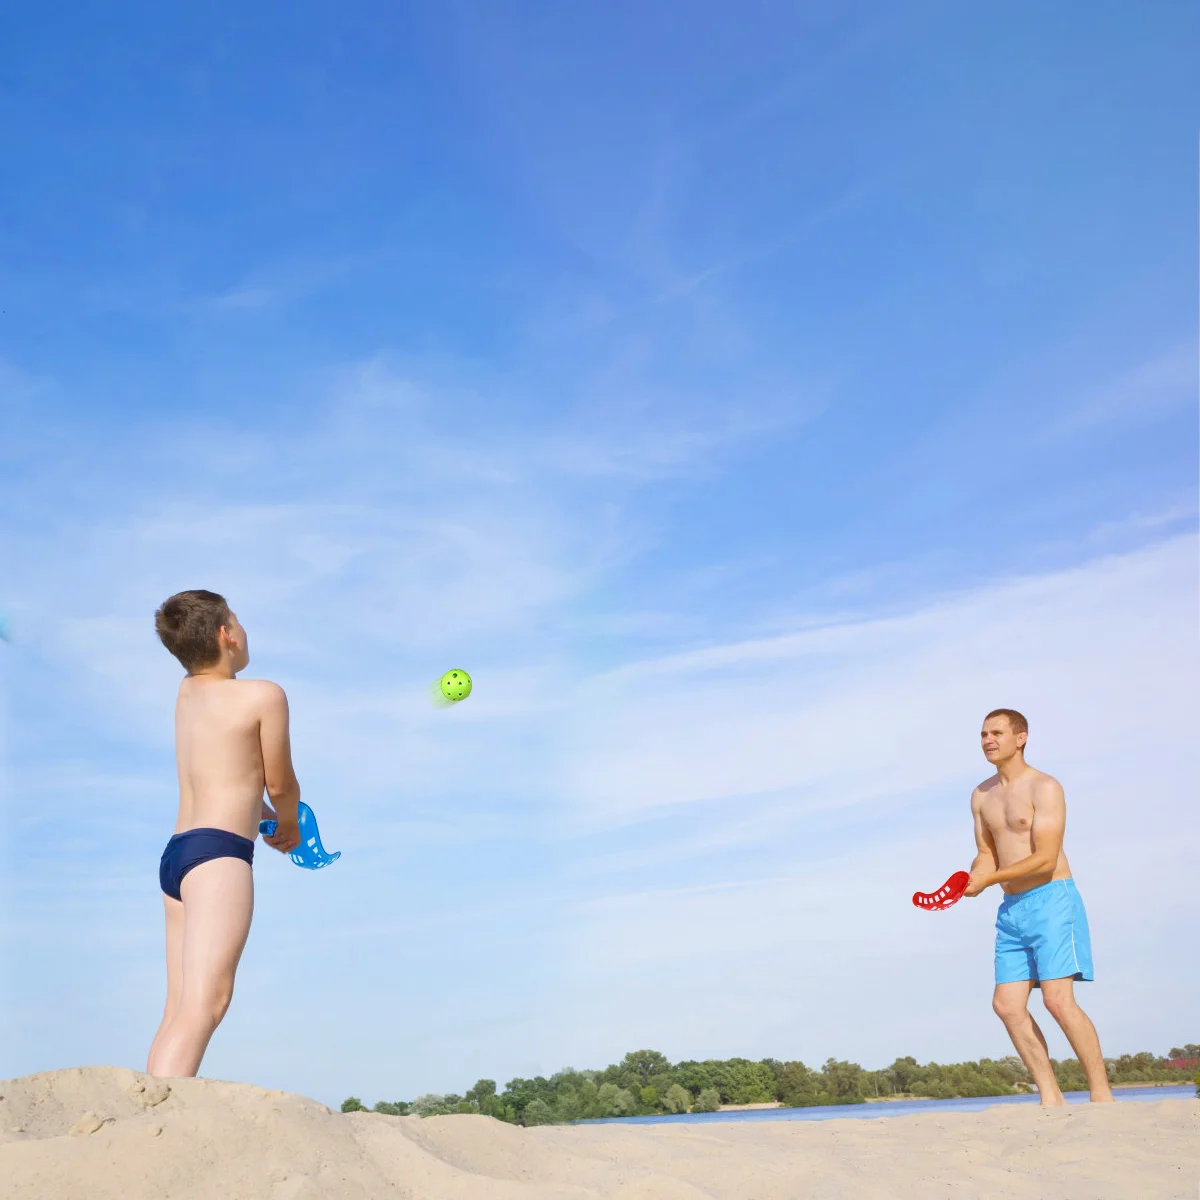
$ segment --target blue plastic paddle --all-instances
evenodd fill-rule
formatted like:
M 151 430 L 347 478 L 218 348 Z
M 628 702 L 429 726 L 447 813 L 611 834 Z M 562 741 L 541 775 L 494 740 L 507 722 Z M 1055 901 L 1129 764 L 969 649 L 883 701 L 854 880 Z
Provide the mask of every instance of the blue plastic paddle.
M 315 816 L 310 808 L 303 802 L 298 802 L 298 823 L 302 842 L 288 855 L 297 866 L 315 870 L 327 866 L 339 859 L 342 852 L 327 853 L 322 846 Z M 268 837 L 275 833 L 278 823 L 273 820 L 262 820 L 259 825 L 259 833 Z

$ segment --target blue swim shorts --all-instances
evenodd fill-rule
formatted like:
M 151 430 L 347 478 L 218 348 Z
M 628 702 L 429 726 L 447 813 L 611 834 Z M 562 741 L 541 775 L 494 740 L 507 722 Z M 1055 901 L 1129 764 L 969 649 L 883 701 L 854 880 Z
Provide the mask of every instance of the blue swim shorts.
M 1089 930 L 1084 905 L 1073 880 L 1069 878 L 1050 882 L 1018 894 L 1006 896 L 1000 905 L 996 920 L 995 975 L 997 984 L 1032 980 L 1037 987 L 1040 981 L 1071 977 L 1078 982 L 1094 980 Z

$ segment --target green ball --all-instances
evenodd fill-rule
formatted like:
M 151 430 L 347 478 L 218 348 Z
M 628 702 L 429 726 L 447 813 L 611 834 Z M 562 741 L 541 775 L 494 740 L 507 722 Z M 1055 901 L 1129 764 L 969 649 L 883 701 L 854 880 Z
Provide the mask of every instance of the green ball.
M 470 675 L 462 670 L 452 670 L 445 673 L 440 679 L 440 690 L 445 697 L 454 702 L 462 701 L 470 694 L 473 685 Z

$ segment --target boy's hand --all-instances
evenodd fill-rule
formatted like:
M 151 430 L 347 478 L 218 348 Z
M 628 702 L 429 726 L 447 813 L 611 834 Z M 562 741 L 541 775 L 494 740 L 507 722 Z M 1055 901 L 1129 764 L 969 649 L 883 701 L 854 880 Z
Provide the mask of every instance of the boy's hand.
M 301 838 L 297 819 L 288 820 L 276 815 L 276 831 L 271 835 L 263 837 L 264 842 L 281 853 L 288 853 L 296 848 L 300 844 Z

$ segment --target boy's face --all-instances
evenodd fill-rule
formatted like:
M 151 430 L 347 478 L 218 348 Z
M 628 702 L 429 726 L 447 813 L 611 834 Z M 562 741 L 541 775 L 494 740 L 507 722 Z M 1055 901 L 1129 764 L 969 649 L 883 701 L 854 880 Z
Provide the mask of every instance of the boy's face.
M 244 669 L 249 664 L 248 635 L 231 609 L 227 623 L 223 627 L 223 632 L 229 645 L 234 652 L 234 669 L 235 673 Z

